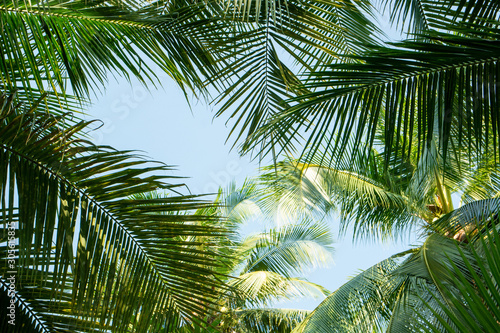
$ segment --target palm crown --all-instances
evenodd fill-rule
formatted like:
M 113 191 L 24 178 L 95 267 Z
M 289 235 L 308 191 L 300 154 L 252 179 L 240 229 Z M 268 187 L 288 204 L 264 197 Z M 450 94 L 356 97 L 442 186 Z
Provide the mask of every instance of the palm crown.
M 478 269 L 477 262 L 485 259 L 477 258 L 470 252 L 494 224 L 498 202 L 497 196 L 500 191 L 500 184 L 496 176 L 496 167 L 487 167 L 490 157 L 485 156 L 481 162 L 482 177 L 471 171 L 457 167 L 470 155 L 450 156 L 445 164 L 434 144 L 421 155 L 416 151 L 403 163 L 397 163 L 400 159 L 393 160 L 391 168 L 384 168 L 385 155 L 372 149 L 368 152 L 359 152 L 360 158 L 349 154 L 327 158 L 321 153 L 315 164 L 307 164 L 291 159 L 271 167 L 264 180 L 270 189 L 270 195 L 283 199 L 288 206 L 309 208 L 316 216 L 338 208 L 340 215 L 342 232 L 352 227 L 355 237 L 395 238 L 409 231 L 421 233 L 423 244 L 402 253 L 396 254 L 361 273 L 334 292 L 297 327 L 293 332 L 329 332 L 333 330 L 341 332 L 384 331 L 422 331 L 422 320 L 427 323 L 423 330 L 433 327 L 438 331 L 445 330 L 447 324 L 451 330 L 457 329 L 447 301 L 452 298 L 463 303 L 460 289 L 454 287 L 453 274 L 463 274 L 465 281 L 470 281 L 471 272 Z M 452 193 L 462 194 L 461 202 L 463 206 L 454 210 Z M 345 167 L 340 169 L 332 168 L 332 164 Z M 458 267 L 458 273 L 452 273 L 452 267 Z M 445 307 L 440 311 L 439 303 Z
M 246 181 L 240 189 L 233 183 L 225 190 L 220 192 L 217 201 L 220 205 L 202 210 L 202 215 L 217 215 L 221 217 L 220 222 L 228 233 L 228 238 L 218 238 L 220 250 L 228 259 L 227 264 L 219 268 L 219 273 L 227 276 L 225 282 L 228 288 L 228 292 L 221 291 L 218 302 L 219 310 L 211 314 L 209 322 L 223 332 L 262 332 L 275 331 L 290 332 L 295 325 L 304 318 L 309 311 L 271 308 L 274 302 L 301 297 L 313 297 L 324 296 L 329 293 L 326 289 L 305 279 L 304 275 L 311 268 L 328 265 L 332 260 L 332 235 L 324 223 L 303 219 L 297 219 L 287 224 L 252 233 L 244 232 L 245 225 L 271 221 L 262 207 L 263 203 L 274 205 L 271 201 L 261 198 L 259 187 L 251 181 Z M 210 331 L 215 328 L 206 327 L 205 330 Z

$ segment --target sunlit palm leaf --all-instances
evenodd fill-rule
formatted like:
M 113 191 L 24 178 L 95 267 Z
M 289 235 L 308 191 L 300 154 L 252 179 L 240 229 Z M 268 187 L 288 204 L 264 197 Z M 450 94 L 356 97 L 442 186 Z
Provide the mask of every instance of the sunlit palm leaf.
M 281 275 L 289 277 L 294 274 L 302 273 L 306 267 L 311 268 L 315 266 L 324 266 L 332 261 L 332 236 L 328 227 L 324 224 L 303 222 L 298 224 L 287 225 L 264 233 L 247 258 L 246 266 L 242 270 L 243 274 L 259 271 L 273 272 Z
M 323 164 L 306 164 L 295 161 L 280 162 L 275 166 L 268 168 L 269 172 L 262 177 L 265 184 L 268 195 L 278 197 L 284 207 L 288 207 L 288 215 L 294 215 L 293 211 L 305 209 L 309 209 L 318 212 L 312 216 L 320 216 L 332 211 L 338 210 L 341 217 L 341 233 L 345 232 L 349 226 L 354 226 L 355 237 L 365 237 L 384 238 L 399 235 L 417 221 L 418 207 L 417 203 L 410 205 L 405 187 L 397 183 L 397 178 L 384 171 L 378 154 L 371 154 L 368 163 L 361 163 L 359 168 L 339 169 L 329 167 L 332 163 L 330 158 L 326 158 L 322 161 L 316 161 Z
M 236 278 L 228 281 L 228 285 L 236 289 L 237 296 L 241 297 L 241 301 L 246 307 L 259 306 L 268 306 L 277 301 L 295 299 L 301 297 L 325 297 L 329 292 L 324 287 L 301 278 L 294 278 L 288 277 L 269 271 L 254 271 L 242 274 Z

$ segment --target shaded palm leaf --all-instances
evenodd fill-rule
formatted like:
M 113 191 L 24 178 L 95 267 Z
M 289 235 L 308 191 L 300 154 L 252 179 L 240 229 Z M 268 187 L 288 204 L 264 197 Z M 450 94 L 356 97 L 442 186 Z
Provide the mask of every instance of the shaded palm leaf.
M 437 134 L 439 148 L 445 161 L 448 153 L 466 149 L 470 154 L 492 150 L 497 154 L 498 138 L 498 104 L 496 91 L 499 44 L 494 40 L 465 38 L 448 35 L 431 37 L 437 44 L 409 41 L 393 44 L 398 48 L 375 48 L 368 56 L 356 57 L 364 64 L 342 64 L 330 66 L 324 70 L 312 73 L 307 88 L 326 88 L 301 97 L 301 103 L 278 115 L 253 136 L 251 145 L 258 145 L 266 141 L 266 133 L 272 133 L 276 143 L 281 145 L 277 151 L 290 148 L 293 142 L 290 138 L 308 130 L 307 145 L 313 154 L 325 143 L 340 155 L 344 153 L 350 138 L 354 138 L 354 149 L 365 150 L 364 142 L 373 147 L 377 133 L 377 129 L 381 128 L 384 134 L 384 152 L 388 161 L 396 152 L 402 160 L 415 150 L 421 154 L 431 143 Z M 264 152 L 269 153 L 275 146 L 268 143 Z M 411 142 L 411 136 L 417 131 L 417 142 Z M 329 138 L 326 133 L 336 133 L 339 137 Z M 395 129 L 402 129 L 402 133 Z
M 429 312 L 433 313 L 438 320 L 438 324 L 432 323 L 425 318 L 415 315 L 421 323 L 421 331 L 428 332 L 450 332 L 463 331 L 476 332 L 497 331 L 500 326 L 499 322 L 500 316 L 500 295 L 498 291 L 498 282 L 500 278 L 500 272 L 497 267 L 500 259 L 499 243 L 500 239 L 496 224 L 486 236 L 478 241 L 478 249 L 471 248 L 469 252 L 464 249 L 458 249 L 462 260 L 462 265 L 466 266 L 468 274 L 464 274 L 463 270 L 457 266 L 454 260 L 447 261 L 451 266 L 448 270 L 448 274 L 452 277 L 452 281 L 437 281 L 448 299 L 448 303 L 440 302 L 437 306 L 426 303 Z M 460 293 L 449 292 L 448 288 L 451 283 Z
M 216 251 L 179 236 L 222 236 L 222 230 L 208 223 L 199 223 L 213 218 L 193 214 L 195 210 L 208 205 L 197 197 L 176 194 L 179 185 L 167 183 L 173 177 L 157 175 L 170 171 L 169 167 L 160 163 L 152 163 L 129 152 L 121 152 L 108 147 L 95 146 L 81 139 L 81 134 L 89 126 L 89 122 L 79 122 L 66 126 L 60 126 L 69 120 L 63 116 L 53 116 L 33 108 L 22 110 L 3 94 L 2 101 L 0 137 L 1 149 L 0 181 L 1 185 L 2 241 L 0 253 L 3 260 L 2 281 L 6 280 L 9 243 L 16 243 L 15 265 L 18 295 L 29 307 L 20 308 L 29 322 L 52 331 L 88 331 L 94 329 L 102 330 L 112 325 L 114 331 L 146 331 L 150 329 L 174 327 L 185 321 L 194 321 L 203 316 L 215 299 L 220 285 L 214 270 L 217 266 Z M 135 199 L 131 196 L 158 189 L 170 191 L 173 195 L 163 198 Z M 8 232 L 13 226 L 16 232 L 13 238 L 7 238 Z
M 169 75 L 182 87 L 193 88 L 202 86 L 199 76 L 206 74 L 213 68 L 214 62 L 206 46 L 195 38 L 202 30 L 209 31 L 213 30 L 213 25 L 206 16 L 203 5 L 189 5 L 180 1 L 172 3 L 167 12 L 160 6 L 153 6 L 148 2 L 112 1 L 101 0 L 89 1 L 75 1 L 42 0 L 26 2 L 10 1 L 4 2 L 0 12 L 0 21 L 9 29 L 3 29 L 0 38 L 2 42 L 2 56 L 0 61 L 2 90 L 11 90 L 17 88 L 45 90 L 63 94 L 72 91 L 79 96 L 85 96 L 108 80 L 108 73 L 123 75 L 128 79 L 131 74 L 143 83 L 160 84 L 157 70 L 153 64 Z
M 368 331 L 372 332 L 418 332 L 419 322 L 415 320 L 417 313 L 431 322 L 437 323 L 432 312 L 426 310 L 425 304 L 431 304 L 435 305 L 448 299 L 447 292 L 459 293 L 457 289 L 448 284 L 445 292 L 437 282 L 452 281 L 452 277 L 447 273 L 452 265 L 459 267 L 462 273 L 467 276 L 468 268 L 462 262 L 462 257 L 454 241 L 436 234 L 428 238 L 422 247 L 395 255 L 360 273 L 329 296 L 296 328 L 293 332 L 364 332 Z M 454 264 L 447 264 L 449 258 Z
M 233 19 L 242 23 L 235 25 L 229 40 L 225 42 L 225 48 L 230 56 L 226 61 L 227 65 L 219 74 L 210 79 L 211 83 L 222 82 L 224 90 L 215 102 L 223 103 L 216 115 L 229 114 L 228 118 L 235 119 L 231 134 L 235 136 L 235 141 L 243 144 L 242 150 L 248 149 L 245 139 L 249 137 L 271 118 L 285 110 L 288 106 L 286 100 L 308 91 L 298 87 L 300 82 L 296 75 L 307 69 L 316 68 L 319 64 L 330 63 L 339 59 L 338 54 L 357 53 L 365 49 L 362 42 L 373 42 L 374 25 L 366 18 L 362 11 L 352 1 L 343 1 L 336 3 L 318 1 L 310 4 L 294 1 L 266 1 L 264 5 L 261 1 L 253 1 L 231 4 L 228 16 L 233 11 Z M 370 7 L 365 1 L 359 3 L 368 13 Z M 287 58 L 292 59 L 296 64 L 290 64 Z M 274 141 L 269 136 L 265 142 Z
M 449 1 L 405 0 L 394 0 L 392 1 L 385 1 L 385 8 L 390 9 L 390 18 L 391 22 L 402 29 L 406 29 L 410 35 L 414 33 L 419 34 L 427 32 L 432 29 L 448 30 L 458 24 L 468 25 L 475 24 L 480 24 L 485 27 L 497 19 L 500 12 L 500 4 L 496 1 L 467 1 L 453 0 Z
M 458 235 L 463 241 L 470 241 L 475 242 L 478 238 L 483 237 L 485 232 L 498 223 L 498 212 L 500 208 L 500 198 L 491 198 L 470 202 L 437 220 L 431 227 L 434 230 L 442 234 Z
M 240 332 L 265 333 L 288 333 L 300 322 L 308 315 L 310 311 L 290 309 L 254 308 L 256 309 L 240 310 L 236 311 L 236 315 L 238 319 L 238 328 Z

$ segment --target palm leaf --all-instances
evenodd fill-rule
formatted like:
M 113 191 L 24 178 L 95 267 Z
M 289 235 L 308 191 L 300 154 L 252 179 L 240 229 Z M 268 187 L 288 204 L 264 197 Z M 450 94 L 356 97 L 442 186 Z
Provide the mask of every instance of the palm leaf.
M 346 169 L 330 167 L 333 160 L 338 162 L 340 158 L 325 158 L 313 160 L 319 164 L 308 164 L 293 160 L 282 162 L 267 168 L 268 172 L 262 176 L 267 194 L 279 198 L 281 206 L 288 207 L 287 214 L 293 216 L 293 211 L 310 209 L 317 213 L 312 216 L 323 216 L 331 211 L 340 210 L 341 224 L 340 232 L 344 234 L 350 226 L 354 226 L 354 237 L 369 237 L 380 238 L 393 237 L 407 229 L 416 222 L 415 215 L 419 215 L 418 205 L 410 202 L 404 186 L 397 181 L 403 177 L 395 177 L 384 171 L 380 163 L 380 156 L 374 152 L 368 156 L 369 162 L 360 163 L 358 168 L 346 165 Z
M 454 0 L 448 1 L 404 0 L 385 1 L 384 9 L 390 9 L 390 21 L 401 29 L 405 29 L 410 34 L 421 34 L 427 32 L 432 29 L 436 30 L 438 29 L 447 30 L 460 24 L 466 25 L 475 24 L 488 25 L 492 21 L 498 18 L 500 7 L 497 1 L 466 1 Z
M 231 37 L 222 46 L 221 50 L 227 50 L 228 58 L 223 61 L 227 66 L 215 76 L 210 79 L 211 83 L 221 83 L 223 90 L 215 102 L 222 104 L 215 116 L 229 114 L 228 118 L 234 120 L 230 136 L 234 135 L 236 143 L 241 142 L 243 151 L 248 148 L 246 140 L 272 117 L 283 112 L 288 106 L 286 100 L 308 91 L 298 87 L 300 82 L 296 75 L 307 69 L 315 68 L 320 64 L 334 62 L 339 58 L 338 54 L 349 53 L 357 53 L 364 49 L 362 41 L 373 42 L 373 34 L 376 29 L 359 8 L 352 1 L 343 1 L 334 4 L 329 2 L 320 1 L 309 4 L 294 0 L 281 2 L 259 1 L 229 2 L 228 15 L 232 12 L 233 20 L 241 24 L 235 23 Z M 371 7 L 365 2 L 358 2 L 368 13 Z M 288 63 L 287 57 L 293 60 L 294 64 Z M 269 136 L 265 142 L 274 141 Z
M 254 309 L 239 310 L 235 313 L 238 319 L 238 329 L 242 332 L 267 333 L 267 332 L 286 333 L 291 332 L 292 329 L 308 315 L 310 311 L 303 310 L 287 309 L 259 308 L 252 308 Z
M 15 261 L 17 301 L 28 305 L 18 307 L 27 321 L 42 331 L 79 331 L 104 330 L 111 326 L 117 332 L 133 330 L 142 332 L 154 327 L 165 329 L 202 318 L 216 298 L 220 284 L 215 275 L 217 249 L 205 248 L 193 238 L 205 236 L 214 238 L 222 234 L 222 230 L 210 223 L 200 223 L 214 218 L 194 214 L 195 210 L 208 205 L 197 197 L 177 194 L 178 185 L 169 183 L 172 177 L 156 175 L 170 171 L 169 166 L 159 163 L 152 163 L 129 152 L 121 152 L 108 147 L 94 146 L 81 138 L 81 133 L 89 126 L 89 122 L 77 122 L 69 126 L 62 126 L 67 120 L 64 115 L 54 116 L 34 109 L 26 109 L 12 104 L 12 98 L 2 95 L 0 139 L 1 145 L 0 197 L 3 225 L 0 251 L 3 261 L 2 282 L 7 278 L 7 261 L 11 242 L 16 246 Z M 153 199 L 135 199 L 131 196 L 158 189 L 170 191 L 172 196 Z M 7 233 L 14 228 L 14 237 Z M 7 317 L 2 315 L 2 326 Z
M 499 277 L 498 262 L 500 255 L 498 244 L 500 240 L 496 226 L 483 238 L 478 241 L 478 249 L 471 248 L 470 252 L 464 249 L 458 249 L 462 260 L 462 264 L 467 267 L 469 274 L 465 274 L 450 258 L 448 262 L 451 266 L 448 270 L 448 274 L 453 277 L 452 283 L 461 293 L 453 293 L 446 289 L 448 285 L 447 281 L 437 281 L 448 298 L 447 304 L 442 302 L 437 306 L 426 305 L 439 321 L 439 325 L 430 322 L 424 318 L 418 318 L 421 322 L 421 330 L 427 332 L 455 332 L 457 327 L 462 331 L 478 332 L 485 331 L 495 331 L 499 329 L 500 307 L 500 295 L 497 288 Z
M 238 277 L 228 281 L 227 284 L 234 289 L 236 299 L 233 302 L 237 305 L 245 307 L 268 306 L 277 301 L 288 300 L 303 297 L 324 297 L 330 292 L 320 285 L 310 282 L 302 278 L 292 277 L 287 277 L 271 271 L 252 271 L 252 272 L 241 274 Z
M 294 274 L 302 273 L 306 267 L 324 266 L 332 261 L 332 250 L 331 246 L 332 240 L 331 232 L 327 226 L 318 222 L 314 223 L 305 221 L 301 223 L 289 225 L 263 233 L 259 240 L 255 245 L 252 251 L 247 258 L 246 264 L 242 271 L 242 274 L 258 271 L 263 271 L 276 273 L 288 277 Z
M 398 265 L 394 258 L 390 258 L 383 261 L 357 275 L 330 295 L 293 330 L 294 333 L 309 332 L 375 332 L 379 331 L 385 326 L 388 321 L 389 315 L 388 301 L 386 297 L 388 293 L 394 286 L 394 282 L 388 278 L 388 273 Z
M 451 213 L 444 216 L 432 224 L 432 229 L 442 234 L 460 235 L 461 238 L 465 241 L 475 241 L 479 238 L 484 236 L 484 233 L 488 231 L 491 227 L 497 224 L 498 218 L 498 211 L 500 208 L 500 198 L 487 199 L 479 200 L 468 203 L 457 209 Z
M 415 150 L 420 154 L 429 147 L 436 135 L 439 149 L 445 161 L 450 152 L 457 152 L 464 149 L 472 155 L 491 150 L 497 155 L 498 139 L 498 102 L 496 92 L 498 57 L 498 45 L 493 34 L 481 39 L 465 38 L 441 34 L 430 38 L 437 43 L 407 41 L 394 44 L 395 48 L 375 48 L 371 54 L 356 58 L 364 63 L 358 64 L 341 64 L 329 66 L 325 70 L 312 73 L 307 88 L 312 89 L 325 89 L 300 97 L 301 103 L 276 116 L 252 137 L 251 146 L 259 145 L 266 141 L 267 133 L 273 133 L 274 142 L 279 143 L 276 152 L 291 149 L 293 136 L 309 131 L 305 145 L 313 155 L 325 143 L 340 156 L 345 152 L 350 138 L 354 140 L 354 149 L 365 150 L 367 146 L 372 148 L 380 129 L 384 137 L 384 153 L 388 162 L 394 154 L 403 160 Z M 265 153 L 270 153 L 277 145 L 268 143 L 265 148 Z M 411 137 L 417 131 L 416 143 L 411 141 Z M 327 137 L 327 133 L 336 133 L 337 137 Z
M 159 84 L 158 68 L 173 78 L 182 88 L 202 88 L 200 76 L 209 73 L 214 67 L 214 61 L 206 45 L 196 39 L 201 30 L 212 31 L 214 23 L 209 22 L 203 4 L 188 5 L 179 1 L 171 4 L 168 12 L 159 4 L 154 5 L 147 2 L 111 1 L 102 0 L 65 2 L 56 0 L 39 0 L 27 2 L 5 1 L 0 11 L 0 21 L 10 29 L 3 29 L 0 37 L 2 44 L 0 66 L 2 90 L 22 88 L 28 91 L 33 88 L 64 94 L 71 91 L 78 96 L 86 96 L 108 80 L 109 72 L 129 78 L 131 74 L 144 84 L 148 83 Z M 196 26 L 192 21 L 199 21 Z

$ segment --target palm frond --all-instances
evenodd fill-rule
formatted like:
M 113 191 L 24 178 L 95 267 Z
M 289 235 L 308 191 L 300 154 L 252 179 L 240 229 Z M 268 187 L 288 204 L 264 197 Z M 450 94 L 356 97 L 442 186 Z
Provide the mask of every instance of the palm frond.
M 491 25 L 493 21 L 498 20 L 500 12 L 500 6 L 497 1 L 467 1 L 453 0 L 449 1 L 421 0 L 394 0 L 392 1 L 385 1 L 384 9 L 390 9 L 390 18 L 391 22 L 402 30 L 405 29 L 408 34 L 420 34 L 425 33 L 431 30 L 437 30 L 448 31 L 455 28 L 460 25 L 467 26 L 475 24 L 483 26 Z
M 293 328 L 307 316 L 311 312 L 306 310 L 265 308 L 251 308 L 253 309 L 239 310 L 235 313 L 238 319 L 238 329 L 243 332 L 264 333 L 272 332 L 279 333 L 287 333 L 291 332 Z
M 447 303 L 441 302 L 437 305 L 425 303 L 429 311 L 433 313 L 438 320 L 438 324 L 433 323 L 417 315 L 415 316 L 421 323 L 421 331 L 428 332 L 456 332 L 457 330 L 475 332 L 495 331 L 499 330 L 500 308 L 500 295 L 498 291 L 498 283 L 500 276 L 498 268 L 498 260 L 500 260 L 500 253 L 498 245 L 500 240 L 496 226 L 482 239 L 478 240 L 478 246 L 477 250 L 472 247 L 468 250 L 457 248 L 462 260 L 462 265 L 467 268 L 467 275 L 451 258 L 446 262 L 449 264 L 448 275 L 452 277 L 452 281 L 437 281 L 447 298 Z M 461 292 L 454 293 L 447 289 L 450 283 Z
M 499 135 L 498 99 L 496 93 L 499 46 L 497 40 L 465 38 L 442 34 L 429 37 L 437 43 L 407 41 L 394 44 L 395 48 L 375 48 L 371 54 L 356 58 L 364 63 L 333 65 L 312 74 L 306 87 L 310 89 L 325 89 L 299 97 L 301 102 L 276 116 L 251 138 L 251 146 L 261 145 L 268 137 L 266 133 L 273 133 L 274 142 L 281 145 L 267 143 L 265 149 L 267 155 L 275 148 L 278 153 L 292 145 L 291 137 L 308 133 L 305 146 L 314 153 L 325 143 L 340 156 L 346 151 L 348 138 L 354 138 L 355 149 L 364 150 L 373 146 L 379 129 L 383 132 L 386 161 L 396 154 L 403 160 L 415 150 L 421 154 L 437 136 L 438 147 L 445 161 L 449 153 L 465 149 L 472 155 L 490 151 L 497 155 Z M 327 133 L 337 133 L 337 138 L 326 137 Z M 416 142 L 412 142 L 411 137 L 416 132 Z
M 288 277 L 304 272 L 305 267 L 309 269 L 316 266 L 325 266 L 332 261 L 332 236 L 328 227 L 322 223 L 313 223 L 305 221 L 301 223 L 294 224 L 271 230 L 263 234 L 247 258 L 245 266 L 242 271 L 243 274 L 259 271 L 264 271 L 276 273 Z
M 81 134 L 89 126 L 89 122 L 77 122 L 69 126 L 61 126 L 66 122 L 65 115 L 54 116 L 33 108 L 27 109 L 12 103 L 13 98 L 1 95 L 0 156 L 0 197 L 2 216 L 2 241 L 0 251 L 3 264 L 2 281 L 7 278 L 11 243 L 15 246 L 14 265 L 18 302 L 22 300 L 29 306 L 19 308 L 30 321 L 53 332 L 101 330 L 111 326 L 115 332 L 129 331 L 131 327 L 140 333 L 153 327 L 165 329 L 202 318 L 216 298 L 221 284 L 215 274 L 218 263 L 216 250 L 193 240 L 203 236 L 212 237 L 222 236 L 224 231 L 213 224 L 200 222 L 215 220 L 211 217 L 196 215 L 195 210 L 209 205 L 195 196 L 186 196 L 176 193 L 179 185 L 168 183 L 173 177 L 157 175 L 168 173 L 171 168 L 161 163 L 153 163 L 130 152 L 117 151 L 109 147 L 95 146 L 81 138 Z M 158 189 L 172 192 L 171 196 L 153 199 L 134 199 L 133 195 Z
M 479 238 L 483 237 L 486 232 L 491 229 L 491 227 L 497 224 L 498 220 L 498 212 L 500 208 L 500 198 L 490 198 L 471 202 L 466 204 L 441 218 L 433 223 L 431 227 L 434 230 L 442 234 L 455 235 L 463 241 L 470 241 L 474 242 Z
M 308 281 L 302 278 L 288 277 L 269 271 L 252 271 L 241 275 L 227 282 L 227 284 L 236 289 L 237 297 L 241 298 L 240 302 L 247 306 L 269 306 L 273 302 L 292 299 L 302 297 L 324 297 L 330 292 L 324 288 L 317 284 Z
M 461 200 L 464 204 L 483 199 L 499 197 L 500 195 L 500 180 L 498 172 L 499 167 L 495 160 L 495 157 L 490 154 L 484 154 L 482 158 L 474 169 L 470 177 L 467 182 L 465 190 L 463 192 Z
M 168 13 L 158 6 L 152 6 L 147 2 L 109 1 L 104 0 L 80 1 L 37 0 L 28 2 L 10 1 L 4 2 L 0 9 L 0 20 L 5 28 L 0 36 L 2 43 L 0 66 L 1 84 L 5 91 L 22 88 L 28 91 L 33 88 L 64 94 L 71 92 L 83 98 L 107 81 L 109 73 L 121 75 L 128 78 L 132 75 L 143 83 L 160 84 L 160 79 L 156 66 L 174 79 L 181 87 L 191 89 L 202 87 L 200 76 L 209 73 L 215 63 L 206 45 L 193 38 L 200 30 L 211 31 L 214 23 L 207 19 L 203 4 L 196 4 L 181 6 L 182 2 L 172 3 Z
M 338 162 L 340 159 L 327 157 L 316 162 L 325 164 L 307 164 L 292 160 L 279 163 L 275 166 L 267 167 L 268 172 L 262 176 L 268 195 L 278 197 L 283 206 L 293 211 L 307 209 L 319 212 L 324 215 L 332 211 L 339 210 L 341 218 L 341 233 L 345 233 L 349 226 L 354 226 L 354 237 L 370 237 L 379 238 L 393 237 L 411 227 L 412 222 L 416 222 L 415 216 L 417 207 L 409 207 L 410 203 L 403 187 L 399 187 L 396 180 L 387 173 L 380 164 L 377 154 L 370 154 L 368 163 L 360 163 L 359 168 L 336 169 L 329 166 L 334 161 Z M 290 216 L 294 213 L 286 211 Z M 313 214 L 317 216 L 322 214 Z
M 397 265 L 397 261 L 393 258 L 389 258 L 366 270 L 357 275 L 330 295 L 293 330 L 294 333 L 311 332 L 315 332 L 319 333 L 326 332 L 378 332 L 386 325 L 389 319 L 390 313 L 387 296 L 394 286 L 394 282 L 388 278 L 388 273 L 392 271 Z
M 222 104 L 216 115 L 228 114 L 230 119 L 234 119 L 231 135 L 235 137 L 234 141 L 242 143 L 243 151 L 247 149 L 245 140 L 270 119 L 285 110 L 288 106 L 286 100 L 308 91 L 298 87 L 300 82 L 296 75 L 307 69 L 312 69 L 321 64 L 334 62 L 339 58 L 338 54 L 349 54 L 358 53 L 365 49 L 363 42 L 374 42 L 375 26 L 363 14 L 370 11 L 368 2 L 357 2 L 365 11 L 360 10 L 353 1 L 343 1 L 335 3 L 320 0 L 311 4 L 293 0 L 262 2 L 258 0 L 239 3 L 230 2 L 229 12 L 233 11 L 233 20 L 242 22 L 235 25 L 228 40 L 221 50 L 227 50 L 228 58 L 224 60 L 226 66 L 219 74 L 210 79 L 210 83 L 221 82 L 224 89 L 215 102 Z M 293 59 L 294 64 L 290 64 L 287 58 Z

